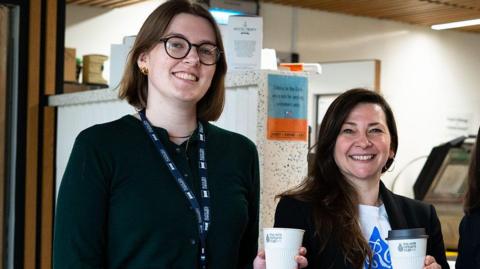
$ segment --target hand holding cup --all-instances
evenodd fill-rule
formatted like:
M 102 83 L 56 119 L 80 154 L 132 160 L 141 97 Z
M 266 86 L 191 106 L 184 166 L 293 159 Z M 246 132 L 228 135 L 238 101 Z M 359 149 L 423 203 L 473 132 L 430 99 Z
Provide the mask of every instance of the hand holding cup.
M 300 247 L 299 251 L 297 256 L 295 256 L 295 261 L 297 262 L 298 266 L 299 269 L 308 267 L 308 261 L 306 257 L 305 258 L 307 251 L 305 247 Z M 266 269 L 265 250 L 259 250 L 253 264 L 253 269 Z
M 305 255 L 307 249 L 301 247 L 304 231 L 300 229 L 282 228 L 264 228 L 264 235 L 265 256 L 266 264 L 266 269 L 296 269 L 300 263 L 301 268 L 306 267 L 308 263 L 304 256 L 298 257 L 299 253 Z
M 393 269 L 400 269 L 404 268 L 417 269 L 423 269 L 426 261 L 426 249 L 428 236 L 426 233 L 424 228 L 415 228 L 413 229 L 406 229 L 392 230 L 388 232 L 388 236 L 386 239 L 388 242 Z

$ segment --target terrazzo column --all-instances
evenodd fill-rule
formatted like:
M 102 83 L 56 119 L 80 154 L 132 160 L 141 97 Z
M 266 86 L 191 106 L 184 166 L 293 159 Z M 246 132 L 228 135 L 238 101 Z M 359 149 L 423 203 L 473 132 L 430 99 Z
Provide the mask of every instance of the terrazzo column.
M 275 196 L 299 184 L 307 174 L 307 158 L 308 148 L 307 141 L 279 141 L 267 139 L 268 98 L 268 75 L 272 74 L 290 76 L 306 76 L 299 73 L 285 72 L 261 71 L 258 86 L 259 92 L 257 108 L 258 109 L 257 126 L 257 148 L 259 153 L 261 184 L 260 224 L 259 225 L 260 231 L 265 227 L 273 227 L 275 210 L 278 200 L 275 200 Z

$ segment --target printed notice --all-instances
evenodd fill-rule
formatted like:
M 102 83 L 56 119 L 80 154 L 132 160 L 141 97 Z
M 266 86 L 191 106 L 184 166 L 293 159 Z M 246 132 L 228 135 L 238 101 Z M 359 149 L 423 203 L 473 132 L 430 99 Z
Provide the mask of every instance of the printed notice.
M 467 136 L 471 133 L 475 132 L 472 127 L 473 117 L 473 113 L 465 113 L 453 111 L 449 111 L 449 113 L 446 118 L 445 123 L 445 131 L 446 139 L 450 140 L 462 136 Z
M 226 44 L 227 60 L 229 71 L 236 70 L 256 70 L 260 69 L 261 54 L 263 34 L 262 35 L 263 22 L 261 17 L 241 16 L 230 16 L 228 21 L 227 36 L 225 44 Z
M 307 105 L 308 81 L 306 77 L 292 76 L 276 75 L 270 74 L 268 77 L 268 109 L 267 132 L 267 139 L 274 140 L 303 141 L 307 141 Z

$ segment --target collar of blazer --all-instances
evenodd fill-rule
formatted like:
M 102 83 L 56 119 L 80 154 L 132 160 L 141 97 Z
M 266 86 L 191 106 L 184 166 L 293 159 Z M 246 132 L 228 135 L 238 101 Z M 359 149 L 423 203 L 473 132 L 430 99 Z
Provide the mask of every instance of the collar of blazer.
M 389 219 L 390 225 L 392 229 L 400 229 L 407 228 L 407 223 L 404 215 L 396 200 L 395 194 L 386 188 L 382 181 L 380 181 L 380 191 L 381 198 L 385 206 Z

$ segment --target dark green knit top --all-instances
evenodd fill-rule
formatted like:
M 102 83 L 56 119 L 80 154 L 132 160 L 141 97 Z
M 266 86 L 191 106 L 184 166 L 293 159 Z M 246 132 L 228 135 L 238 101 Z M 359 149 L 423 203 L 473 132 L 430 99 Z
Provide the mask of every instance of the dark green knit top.
M 141 269 L 154 268 L 177 269 L 198 269 L 199 239 L 196 216 L 144 129 L 140 120 L 130 115 L 115 121 L 91 127 L 81 132 L 75 142 L 60 188 L 55 218 L 54 249 L 54 269 L 81 268 L 118 268 Z M 257 249 L 259 202 L 259 177 L 258 156 L 255 145 L 245 137 L 222 129 L 208 123 L 204 123 L 207 142 L 206 149 L 212 220 L 207 239 L 208 269 L 251 268 Z M 168 152 L 192 189 L 198 194 L 200 187 L 198 173 L 198 136 L 196 131 L 187 146 L 186 142 L 179 146 L 169 141 L 166 129 L 154 128 Z

